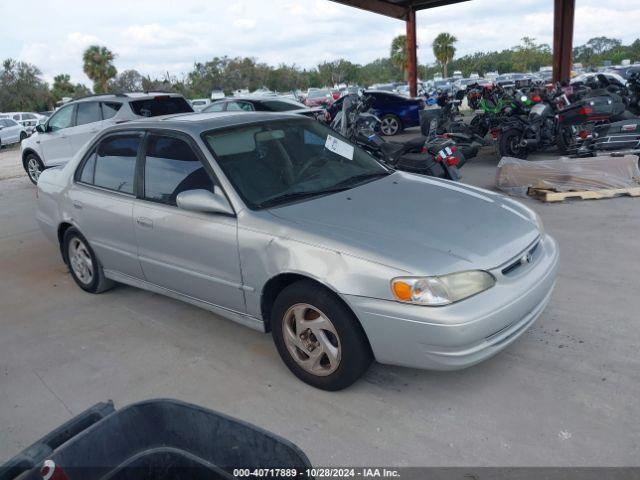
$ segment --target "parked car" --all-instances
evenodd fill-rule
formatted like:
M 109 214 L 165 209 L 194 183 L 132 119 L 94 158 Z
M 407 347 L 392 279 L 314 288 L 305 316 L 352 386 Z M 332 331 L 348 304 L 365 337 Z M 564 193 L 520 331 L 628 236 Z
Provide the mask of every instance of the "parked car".
M 333 104 L 335 100 L 330 90 L 326 89 L 309 89 L 305 98 L 304 103 L 307 107 L 318 107 L 323 106 L 327 107 Z
M 381 133 L 385 135 L 390 136 L 400 133 L 403 129 L 420 125 L 420 110 L 424 109 L 426 103 L 421 99 L 409 98 L 399 94 L 383 91 L 366 90 L 363 94 L 372 97 L 371 112 L 381 119 Z M 342 108 L 344 97 L 335 102 L 328 110 L 331 120 Z
M 215 100 L 223 98 L 225 98 L 225 94 L 223 90 L 217 89 L 213 89 L 210 98 L 211 100 Z
M 286 112 L 299 114 L 318 119 L 324 120 L 326 112 L 322 107 L 310 108 L 301 103 L 282 96 L 275 97 L 253 96 L 248 96 L 244 97 L 234 97 L 216 101 L 201 111 L 204 112 L 243 111 L 249 112 L 258 111 L 281 112 Z
M 559 250 L 533 210 L 500 194 L 473 187 L 388 169 L 358 147 L 319 122 L 289 113 L 231 113 L 178 115 L 165 119 L 148 119 L 109 127 L 84 146 L 64 168 L 45 169 L 39 180 L 36 218 L 45 235 L 59 246 L 75 283 L 86 292 L 101 293 L 117 281 L 180 299 L 255 329 L 271 333 L 283 362 L 298 378 L 320 389 L 340 390 L 360 378 L 374 358 L 382 363 L 432 369 L 459 369 L 486 360 L 510 344 L 532 325 L 549 300 L 555 282 Z
M 204 98 L 200 98 L 198 99 L 194 99 L 189 101 L 194 111 L 199 112 L 197 111 L 201 111 L 206 107 L 212 103 L 210 99 Z
M 22 143 L 22 163 L 32 183 L 37 183 L 40 173 L 46 168 L 66 163 L 78 150 L 102 129 L 113 124 L 137 118 L 189 112 L 193 112 L 192 108 L 182 95 L 175 94 L 146 92 L 148 93 L 111 94 L 90 96 L 67 103 L 61 107 L 42 124 L 37 125 L 36 132 Z
M 28 134 L 30 134 L 34 131 L 36 126 L 43 117 L 42 115 L 36 113 L 30 112 L 8 112 L 6 113 L 0 114 L 0 118 L 11 118 L 24 127 Z
M 21 142 L 28 137 L 27 129 L 14 120 L 10 118 L 0 118 L 0 147 Z

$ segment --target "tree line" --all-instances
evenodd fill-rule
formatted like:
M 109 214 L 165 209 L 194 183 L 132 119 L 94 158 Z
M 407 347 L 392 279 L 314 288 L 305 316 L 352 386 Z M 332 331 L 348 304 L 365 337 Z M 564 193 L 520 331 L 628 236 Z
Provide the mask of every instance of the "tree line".
M 7 58 L 0 67 L 0 111 L 37 111 L 50 110 L 64 97 L 76 98 L 92 93 L 113 93 L 133 91 L 160 90 L 180 93 L 189 98 L 208 97 L 213 89 L 222 89 L 228 94 L 239 89 L 253 90 L 263 87 L 282 92 L 344 83 L 365 86 L 375 83 L 401 82 L 406 79 L 406 53 L 404 35 L 393 39 L 388 57 L 380 58 L 363 65 L 343 59 L 323 62 L 312 68 L 302 68 L 294 64 L 269 65 L 254 58 L 219 56 L 205 62 L 196 62 L 190 72 L 179 77 L 168 74 L 154 78 L 134 70 L 118 72 L 114 63 L 117 55 L 104 46 L 89 46 L 82 55 L 83 71 L 93 83 L 91 91 L 86 85 L 71 82 L 70 75 L 63 73 L 55 76 L 51 85 L 44 81 L 38 66 Z M 519 45 L 502 51 L 478 52 L 455 58 L 457 38 L 446 32 L 438 35 L 432 44 L 436 64 L 419 66 L 419 79 L 431 79 L 436 73 L 445 76 L 459 69 L 465 77 L 473 73 L 483 74 L 490 71 L 509 72 L 537 71 L 540 67 L 551 64 L 551 49 L 549 45 L 536 42 L 534 38 L 524 37 Z M 585 68 L 599 67 L 605 60 L 618 65 L 623 59 L 640 60 L 640 38 L 626 46 L 619 40 L 606 37 L 595 37 L 574 49 L 574 62 L 581 62 Z

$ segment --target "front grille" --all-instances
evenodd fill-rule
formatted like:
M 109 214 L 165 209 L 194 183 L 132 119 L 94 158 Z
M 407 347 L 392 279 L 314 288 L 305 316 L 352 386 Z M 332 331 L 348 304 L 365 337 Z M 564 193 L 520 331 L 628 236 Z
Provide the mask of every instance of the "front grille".
M 537 255 L 536 253 L 540 242 L 538 241 L 528 250 L 524 252 L 513 262 L 509 264 L 509 265 L 502 269 L 502 274 L 506 276 L 515 272 L 520 268 L 526 265 L 533 263 L 537 259 Z

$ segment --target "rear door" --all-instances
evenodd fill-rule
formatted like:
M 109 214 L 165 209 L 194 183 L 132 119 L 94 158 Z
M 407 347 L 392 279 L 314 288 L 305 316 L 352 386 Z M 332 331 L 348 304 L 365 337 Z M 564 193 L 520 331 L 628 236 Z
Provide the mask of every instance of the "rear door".
M 146 152 L 141 176 L 144 180 L 134 207 L 134 217 L 140 262 L 146 279 L 151 283 L 205 302 L 241 313 L 245 312 L 237 238 L 237 221 L 235 216 L 185 211 L 176 206 L 176 197 L 180 192 L 195 189 L 204 189 L 212 191 L 216 182 L 210 167 L 205 165 L 197 147 L 184 135 L 162 133 L 164 134 L 148 134 Z
M 46 124 L 46 132 L 39 134 L 35 143 L 40 143 L 43 156 L 42 159 L 46 166 L 51 166 L 65 163 L 71 158 L 73 150 L 69 136 L 69 130 L 73 127 L 75 120 L 75 104 L 63 106 L 55 112 L 49 119 Z
M 105 270 L 116 272 L 133 278 L 142 279 L 143 275 L 137 256 L 137 250 L 132 213 L 134 200 L 136 163 L 142 142 L 143 132 L 128 132 L 108 135 L 103 139 L 87 154 L 76 173 L 74 184 L 69 193 L 72 205 L 75 222 L 82 234 L 88 239 Z
M 75 117 L 76 116 L 75 126 L 69 129 L 69 136 L 72 148 L 75 152 L 79 151 L 85 144 L 95 137 L 95 136 L 102 128 L 102 115 L 100 103 L 96 101 L 85 101 L 77 104 Z

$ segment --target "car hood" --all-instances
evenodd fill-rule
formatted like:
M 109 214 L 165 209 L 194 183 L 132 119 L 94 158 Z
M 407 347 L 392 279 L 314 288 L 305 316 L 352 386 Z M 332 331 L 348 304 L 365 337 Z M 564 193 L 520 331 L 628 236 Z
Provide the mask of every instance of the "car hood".
M 397 268 L 410 273 L 424 275 L 436 275 L 471 269 L 492 269 L 512 259 L 535 241 L 539 233 L 531 210 L 517 202 L 495 193 L 451 182 L 400 172 L 346 191 L 272 209 L 271 213 L 287 223 L 293 231 L 288 232 L 288 236 Z

